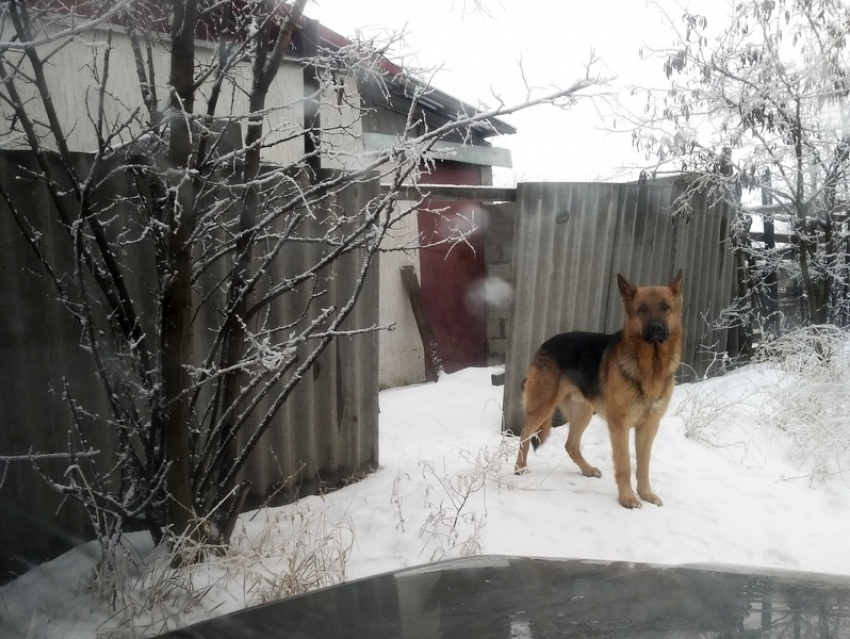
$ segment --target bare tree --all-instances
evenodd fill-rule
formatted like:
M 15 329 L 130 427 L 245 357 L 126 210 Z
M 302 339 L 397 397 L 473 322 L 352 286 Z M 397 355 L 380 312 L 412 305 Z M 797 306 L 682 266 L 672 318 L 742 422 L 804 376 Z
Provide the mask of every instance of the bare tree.
M 798 321 L 846 324 L 850 321 L 847 208 L 848 196 L 848 70 L 850 62 L 847 46 L 850 12 L 845 3 L 832 0 L 750 0 L 729 5 L 728 22 L 719 26 L 689 11 L 667 20 L 676 42 L 669 48 L 651 52 L 661 59 L 669 87 L 647 92 L 646 113 L 631 117 L 634 143 L 654 162 L 649 172 L 682 171 L 693 175 L 692 188 L 708 191 L 743 205 L 731 237 L 736 245 L 741 276 L 737 311 L 747 322 L 759 317 L 769 330 L 778 331 L 776 276 L 782 268 L 799 292 Z M 765 227 L 764 241 L 751 242 L 750 228 L 754 206 Z M 775 228 L 787 229 L 791 246 L 776 245 Z M 682 213 L 687 214 L 687 196 L 680 201 Z
M 304 23 L 305 0 L 258 0 L 82 1 L 20 0 L 5 3 L 0 16 L 0 97 L 5 126 L 0 136 L 4 148 L 30 150 L 17 169 L 20 178 L 49 193 L 56 219 L 34 219 L 21 196 L 3 188 L 0 197 L 80 331 L 109 405 L 109 415 L 96 414 L 65 389 L 63 395 L 70 409 L 69 469 L 61 479 L 45 476 L 55 489 L 85 505 L 101 540 L 114 545 L 127 525 L 144 525 L 156 540 L 184 536 L 215 544 L 227 544 L 248 487 L 237 479 L 260 440 L 298 384 L 333 340 L 381 328 L 347 323 L 387 233 L 425 200 L 401 208 L 398 189 L 417 179 L 438 140 L 487 125 L 494 118 L 535 104 L 571 102 L 600 81 L 589 75 L 568 88 L 515 105 L 500 105 L 488 112 L 466 113 L 430 129 L 420 120 L 419 101 L 430 88 L 408 75 L 388 79 L 377 48 L 359 43 L 304 55 L 293 46 Z M 366 155 L 334 142 L 355 137 L 363 114 L 355 80 L 365 73 L 374 82 L 396 81 L 406 86 L 411 103 L 406 129 L 393 147 Z M 70 121 L 55 104 L 59 86 L 49 72 L 56 56 L 80 54 L 88 54 L 85 117 Z M 286 64 L 309 70 L 315 82 L 287 104 L 275 92 Z M 118 453 L 104 465 L 97 465 L 86 435 L 94 424 L 114 430 Z M 373 195 L 357 210 L 339 210 L 336 201 L 347 189 L 371 183 Z M 341 303 L 329 297 L 336 266 L 345 258 L 351 286 Z M 61 226 L 71 269 L 57 263 L 47 226 Z M 288 271 L 286 255 L 306 248 L 316 257 L 306 269 Z M 329 105 L 348 115 L 334 122 L 308 117 Z M 127 67 L 135 71 L 131 96 L 114 69 Z M 341 170 L 322 170 L 324 159 L 333 159 Z M 378 192 L 377 181 L 391 184 Z

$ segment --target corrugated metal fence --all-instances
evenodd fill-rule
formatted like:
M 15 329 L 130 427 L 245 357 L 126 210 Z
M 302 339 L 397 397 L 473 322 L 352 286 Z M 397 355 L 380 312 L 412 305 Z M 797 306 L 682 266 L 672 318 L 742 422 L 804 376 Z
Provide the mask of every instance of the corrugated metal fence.
M 709 330 L 709 325 L 732 300 L 733 287 L 732 256 L 726 243 L 733 210 L 728 204 L 710 202 L 704 197 L 696 197 L 690 201 L 693 212 L 688 220 L 671 216 L 671 205 L 684 189 L 682 182 L 670 181 L 622 184 L 574 183 L 526 183 L 518 185 L 512 277 L 516 289 L 509 323 L 504 402 L 505 427 L 515 432 L 521 428 L 521 386 L 532 354 L 544 340 L 556 333 L 574 330 L 613 332 L 622 327 L 623 315 L 615 276 L 619 272 L 638 285 L 665 284 L 681 267 L 685 277 L 685 341 L 681 379 L 693 379 L 704 375 L 713 356 L 703 348 L 711 344 L 717 352 L 726 350 L 726 333 Z
M 96 414 L 109 415 L 108 406 L 87 352 L 80 347 L 80 328 L 70 317 L 12 219 L 4 202 L 0 199 L 0 362 L 0 456 L 67 451 L 71 415 L 61 394 L 65 380 L 76 402 Z M 375 332 L 335 340 L 292 394 L 261 441 L 244 474 L 252 483 L 248 504 L 255 506 L 268 500 L 276 504 L 296 494 L 310 494 L 378 467 L 378 340 Z M 51 557 L 89 536 L 86 516 L 75 502 L 59 507 L 61 500 L 26 461 L 8 465 L 0 493 L 0 574 L 21 570 L 31 562 Z M 66 231 L 59 227 L 50 197 L 20 168 L 29 166 L 37 174 L 32 156 L 20 151 L 0 153 L 0 184 L 13 201 L 27 202 L 25 214 L 60 273 L 74 274 L 74 262 Z M 340 304 L 349 297 L 359 273 L 360 256 L 351 253 L 317 275 L 328 292 L 321 304 Z M 361 293 L 360 301 L 342 327 L 359 328 L 378 325 L 378 265 L 375 261 Z M 320 247 L 301 245 L 283 253 L 269 271 L 269 281 L 279 281 L 314 264 Z M 335 211 L 360 211 L 378 192 L 377 180 L 352 186 L 326 205 Z M 124 255 L 134 292 L 153 286 L 155 275 L 149 253 Z M 203 305 L 194 326 L 196 352 L 202 357 L 220 318 L 214 302 Z M 130 181 L 115 178 L 99 189 L 99 196 L 115 203 L 114 216 L 133 214 L 131 209 L 123 209 L 122 199 L 133 194 Z M 296 318 L 304 307 L 286 297 L 269 311 L 282 326 L 291 321 L 310 322 L 321 308 Z M 115 450 L 116 432 L 105 428 L 90 433 L 89 443 L 106 461 Z M 47 460 L 41 464 L 46 472 L 61 475 L 68 462 Z M 85 175 L 92 160 L 86 155 L 77 155 L 78 173 Z M 306 289 L 298 294 L 308 297 L 312 291 Z M 209 273 L 213 281 L 224 274 Z M 147 308 L 148 316 L 155 316 L 155 309 Z

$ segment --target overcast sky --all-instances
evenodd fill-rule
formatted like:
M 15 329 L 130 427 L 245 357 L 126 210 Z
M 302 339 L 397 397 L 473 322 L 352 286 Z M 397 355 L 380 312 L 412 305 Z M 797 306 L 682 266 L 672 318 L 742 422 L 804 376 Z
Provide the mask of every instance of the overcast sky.
M 341 35 L 350 36 L 359 31 L 365 38 L 388 33 L 405 33 L 404 44 L 396 47 L 390 57 L 409 66 L 437 69 L 431 84 L 473 105 L 495 105 L 494 93 L 507 102 L 523 102 L 526 84 L 540 89 L 569 86 L 583 75 L 592 50 L 600 60 L 594 68 L 596 75 L 614 78 L 611 91 L 623 95 L 623 87 L 633 84 L 660 86 L 667 84 L 658 59 L 640 60 L 641 47 L 659 48 L 671 44 L 672 36 L 656 3 L 645 0 L 419 0 L 310 0 L 307 13 Z M 519 130 L 516 135 L 494 138 L 494 144 L 512 149 L 514 169 L 496 174 L 496 184 L 537 180 L 562 181 L 621 180 L 634 175 L 621 170 L 642 160 L 632 149 L 629 135 L 606 133 L 612 123 L 599 112 L 607 107 L 587 101 L 568 111 L 542 106 L 504 119 Z M 716 13 L 727 6 L 725 0 L 690 0 L 691 10 L 705 8 Z M 670 15 L 678 17 L 683 12 L 675 0 L 660 0 Z

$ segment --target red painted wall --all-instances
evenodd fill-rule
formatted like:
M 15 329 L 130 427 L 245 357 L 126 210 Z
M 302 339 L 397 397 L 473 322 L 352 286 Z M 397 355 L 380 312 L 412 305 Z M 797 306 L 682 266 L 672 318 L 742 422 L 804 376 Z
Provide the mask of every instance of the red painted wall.
M 481 229 L 471 232 L 465 241 L 423 248 L 420 252 L 421 282 L 423 298 L 436 338 L 445 372 L 454 372 L 466 367 L 486 365 L 488 352 L 486 334 L 486 311 L 483 305 L 475 303 L 470 294 L 485 277 L 486 271 L 483 249 L 483 236 Z M 430 210 L 420 210 L 418 214 L 419 231 L 424 245 L 451 237 L 454 226 L 468 232 L 473 225 L 483 225 L 483 210 L 478 202 L 466 201 L 430 201 L 427 205 Z M 479 185 L 481 181 L 479 168 L 473 166 L 449 163 L 438 163 L 429 174 L 422 176 L 421 183 Z

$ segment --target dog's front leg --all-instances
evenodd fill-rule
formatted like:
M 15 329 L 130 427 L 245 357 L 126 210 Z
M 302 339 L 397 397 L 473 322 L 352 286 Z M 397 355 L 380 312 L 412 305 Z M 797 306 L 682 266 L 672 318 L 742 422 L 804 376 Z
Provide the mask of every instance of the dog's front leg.
M 629 425 L 623 420 L 609 418 L 609 433 L 612 446 L 615 475 L 619 498 L 619 503 L 626 508 L 640 508 L 643 504 L 631 487 L 631 469 L 629 451 Z
M 635 431 L 637 492 L 641 499 L 661 507 L 662 501 L 652 490 L 649 477 L 650 462 L 652 446 L 658 429 L 661 416 L 660 412 L 650 415 L 644 423 L 637 425 Z

